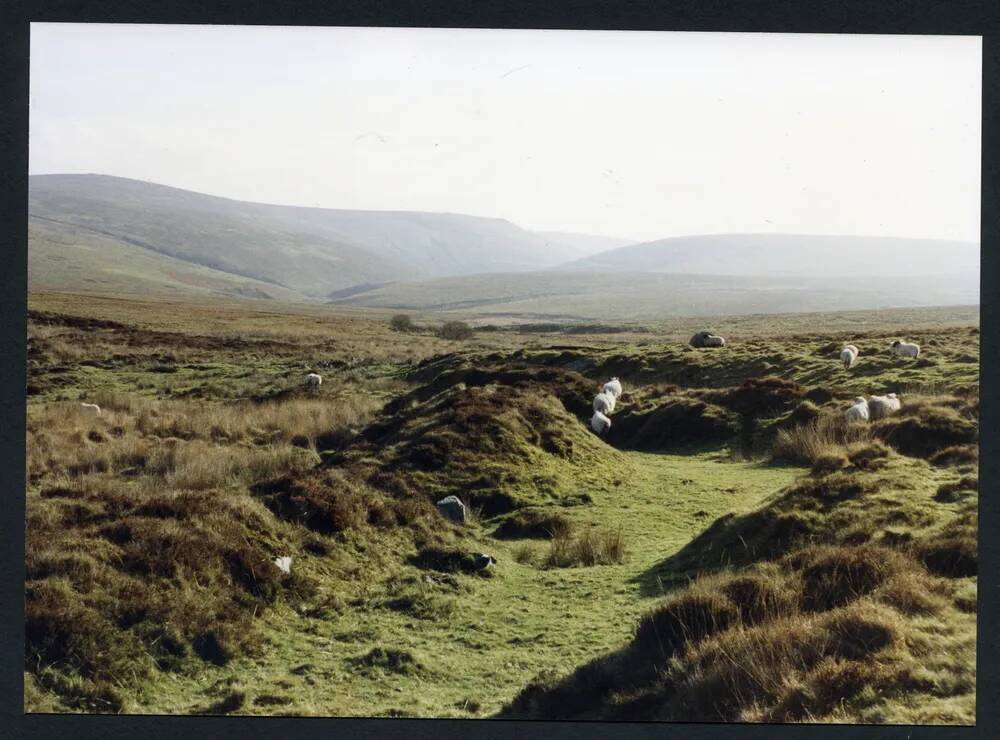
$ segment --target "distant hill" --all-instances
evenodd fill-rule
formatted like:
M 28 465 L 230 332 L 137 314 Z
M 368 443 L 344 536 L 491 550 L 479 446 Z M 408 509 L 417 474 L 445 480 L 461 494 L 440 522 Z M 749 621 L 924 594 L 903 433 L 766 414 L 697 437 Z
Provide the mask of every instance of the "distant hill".
M 243 202 L 130 179 L 99 175 L 42 175 L 29 177 L 29 214 L 37 228 L 44 221 L 47 234 L 76 239 L 84 232 L 92 238 L 115 242 L 119 249 L 144 249 L 143 264 L 152 265 L 152 253 L 270 285 L 275 293 L 283 291 L 319 299 L 354 286 L 411 278 L 427 278 L 495 271 L 537 270 L 579 257 L 582 252 L 503 220 L 453 214 L 304 208 Z M 49 283 L 58 282 L 49 262 L 34 260 L 34 279 Z M 177 266 L 156 268 L 157 275 Z
M 635 240 L 623 238 L 555 231 L 536 231 L 536 233 L 555 244 L 563 244 L 579 253 L 577 257 L 581 258 L 601 252 L 636 243 Z
M 29 287 L 46 289 L 240 296 L 295 302 L 325 301 L 347 305 L 533 317 L 642 318 L 976 304 L 979 299 L 979 249 L 973 244 L 925 240 L 795 235 L 722 235 L 672 238 L 635 245 L 618 238 L 561 232 L 531 232 L 505 220 L 455 214 L 306 208 L 242 202 L 130 179 L 98 175 L 42 175 L 29 178 Z
M 905 277 L 886 282 L 879 278 L 859 278 L 849 281 L 837 278 L 767 277 L 566 271 L 547 271 L 517 274 L 489 274 L 382 285 L 332 302 L 340 304 L 417 311 L 448 311 L 457 313 L 512 317 L 558 319 L 651 320 L 693 316 L 782 313 L 977 304 L 979 300 L 978 278 L 956 277 L 923 278 Z
M 756 276 L 780 276 L 923 275 L 979 276 L 979 244 L 965 242 L 873 237 L 775 234 L 723 234 L 671 238 L 616 248 L 574 261 L 558 269 L 586 271 L 647 272 Z
M 236 275 L 178 259 L 82 228 L 48 222 L 37 217 L 31 217 L 29 221 L 28 290 L 61 290 L 79 292 L 126 293 L 149 293 L 177 296 L 223 296 L 271 299 L 289 302 L 308 302 L 305 295 L 278 285 Z

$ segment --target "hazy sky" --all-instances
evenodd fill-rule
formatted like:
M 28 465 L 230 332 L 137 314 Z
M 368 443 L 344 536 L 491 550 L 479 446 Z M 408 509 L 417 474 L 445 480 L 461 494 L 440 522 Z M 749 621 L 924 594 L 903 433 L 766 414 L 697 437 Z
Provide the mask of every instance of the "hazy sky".
M 506 218 L 523 226 L 646 239 L 705 233 L 782 232 L 979 239 L 981 46 L 979 37 L 875 36 L 65 24 L 31 24 L 30 172 L 97 172 L 141 179 L 238 199 L 321 207 L 445 211 Z

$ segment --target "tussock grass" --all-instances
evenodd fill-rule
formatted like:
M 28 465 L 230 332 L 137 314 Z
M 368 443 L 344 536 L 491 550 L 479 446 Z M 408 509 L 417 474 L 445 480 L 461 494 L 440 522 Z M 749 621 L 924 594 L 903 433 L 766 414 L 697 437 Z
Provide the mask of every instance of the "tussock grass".
M 26 707 L 32 710 L 340 713 L 486 714 L 513 697 L 539 666 L 559 669 L 517 696 L 510 713 L 545 718 L 789 721 L 968 722 L 974 717 L 976 577 L 975 471 L 978 409 L 975 333 L 926 325 L 926 336 L 893 329 L 922 342 L 930 361 L 922 366 L 891 357 L 879 332 L 819 333 L 816 317 L 735 319 L 725 352 L 690 352 L 667 341 L 677 326 L 652 332 L 520 334 L 514 327 L 482 332 L 460 345 L 419 330 L 402 338 L 387 322 L 265 308 L 156 306 L 149 301 L 56 298 L 29 325 L 29 397 Z M 758 454 L 776 436 L 836 414 L 844 398 L 887 391 L 903 393 L 903 411 L 858 440 L 836 430 L 788 443 L 792 459 L 815 469 L 759 506 L 765 489 L 798 473 L 790 468 L 728 463 L 726 446 Z M 609 438 L 596 438 L 586 426 L 593 392 L 613 374 L 627 386 Z M 463 526 L 443 521 L 432 502 L 453 492 L 476 514 Z M 844 373 L 835 352 L 849 338 L 863 349 L 858 367 Z M 496 547 L 497 568 L 475 573 L 472 552 Z M 324 374 L 324 387 L 311 394 L 300 386 L 308 369 Z M 620 450 L 683 451 L 699 459 L 625 453 Z M 284 576 L 270 561 L 294 553 L 293 574 Z M 100 417 L 80 411 L 83 398 L 103 406 Z M 514 543 L 484 539 L 508 526 Z
M 583 566 L 605 565 L 623 562 L 627 556 L 627 549 L 624 535 L 622 529 L 599 528 L 595 527 L 581 532 L 574 536 L 566 533 L 553 537 L 544 563 L 548 567 L 561 568 Z
M 930 645 L 922 642 L 935 628 L 906 618 L 915 614 L 935 625 L 956 615 L 947 584 L 928 574 L 917 560 L 884 548 L 842 546 L 803 550 L 778 562 L 698 579 L 666 600 L 638 623 L 634 639 L 622 649 L 592 661 L 564 678 L 545 674 L 524 689 L 499 715 L 508 718 L 740 721 L 835 721 L 861 713 L 889 697 L 936 690 L 938 678 L 927 671 L 922 654 Z
M 843 457 L 843 448 L 849 445 L 867 442 L 871 437 L 871 429 L 867 425 L 850 423 L 841 416 L 823 415 L 808 423 L 788 429 L 779 429 L 774 439 L 772 453 L 774 459 L 778 461 L 801 463 L 812 465 L 824 457 Z

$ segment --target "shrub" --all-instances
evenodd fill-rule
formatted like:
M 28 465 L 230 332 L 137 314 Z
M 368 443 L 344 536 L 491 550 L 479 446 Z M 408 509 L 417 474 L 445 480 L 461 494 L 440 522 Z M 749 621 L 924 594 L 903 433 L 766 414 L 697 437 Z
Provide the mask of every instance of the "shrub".
M 403 332 L 413 331 L 414 327 L 411 317 L 408 315 L 403 314 L 393 315 L 390 321 L 390 325 L 393 330 Z
M 452 340 L 464 340 L 473 337 L 473 330 L 467 323 L 460 321 L 449 321 L 442 325 L 437 334 L 442 338 Z

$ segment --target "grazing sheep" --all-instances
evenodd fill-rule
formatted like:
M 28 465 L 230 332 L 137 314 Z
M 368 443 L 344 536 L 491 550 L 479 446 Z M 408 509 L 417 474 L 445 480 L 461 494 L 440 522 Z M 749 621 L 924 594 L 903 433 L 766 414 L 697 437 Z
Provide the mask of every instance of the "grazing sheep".
M 89 403 L 80 403 L 81 407 L 86 410 L 96 412 L 99 416 L 101 413 L 101 408 L 97 404 Z
M 600 412 L 606 414 L 613 413 L 616 403 L 615 396 L 606 392 L 602 392 L 595 395 L 593 402 L 593 408 L 595 412 Z
M 612 395 L 616 400 L 621 396 L 623 391 L 621 383 L 617 377 L 614 377 L 603 386 L 603 392 Z
M 312 388 L 318 388 L 322 383 L 322 378 L 319 374 L 315 373 L 308 373 L 305 378 L 305 386 Z
M 872 396 L 869 402 L 869 406 L 870 416 L 872 420 L 884 418 L 900 410 L 902 404 L 895 393 L 890 393 L 885 396 Z
M 496 565 L 497 561 L 494 556 L 482 553 L 474 553 L 474 567 L 478 570 L 485 570 L 493 567 Z
M 890 350 L 895 354 L 902 356 L 915 358 L 919 357 L 920 351 L 920 346 L 914 343 L 902 342 L 897 340 L 892 343 Z
M 611 420 L 604 414 L 599 411 L 595 411 L 590 422 L 592 430 L 599 435 L 605 434 L 611 427 Z
M 859 351 L 857 347 L 853 345 L 846 345 L 842 350 L 840 354 L 840 358 L 844 365 L 845 370 L 850 368 L 855 362 L 859 354 Z
M 273 561 L 274 565 L 285 574 L 290 574 L 291 570 L 292 558 L 291 556 L 283 556 L 277 558 Z
M 846 418 L 850 421 L 868 421 L 869 417 L 869 408 L 868 403 L 862 395 L 854 399 L 854 403 L 845 412 Z
M 694 347 L 721 347 L 725 346 L 725 342 L 724 338 L 706 331 L 696 333 L 690 340 L 689 344 Z

